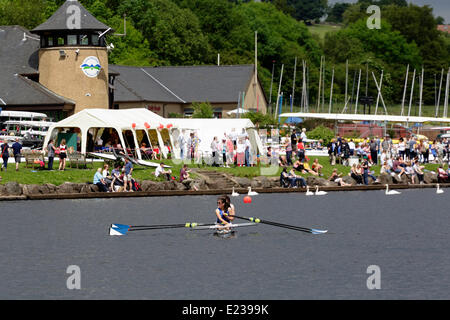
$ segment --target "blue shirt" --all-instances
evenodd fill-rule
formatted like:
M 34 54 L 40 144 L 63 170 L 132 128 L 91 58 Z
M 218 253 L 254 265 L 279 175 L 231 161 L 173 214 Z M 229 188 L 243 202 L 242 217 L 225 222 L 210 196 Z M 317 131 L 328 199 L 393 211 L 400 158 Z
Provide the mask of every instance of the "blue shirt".
M 94 184 L 96 184 L 102 181 L 100 180 L 104 178 L 103 177 L 101 173 L 97 171 L 94 176 L 93 183 Z
M 12 145 L 14 155 L 16 155 L 20 154 L 22 147 L 22 145 L 20 143 L 16 142 Z
M 125 166 L 125 174 L 128 174 L 126 175 L 130 174 L 131 170 L 133 167 L 132 163 L 130 162 L 128 162 Z

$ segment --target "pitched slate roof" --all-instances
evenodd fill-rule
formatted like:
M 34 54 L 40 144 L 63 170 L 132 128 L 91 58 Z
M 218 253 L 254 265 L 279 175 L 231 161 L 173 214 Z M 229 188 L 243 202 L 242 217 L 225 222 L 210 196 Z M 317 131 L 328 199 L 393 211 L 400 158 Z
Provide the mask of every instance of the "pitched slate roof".
M 75 103 L 71 100 L 58 95 L 38 83 L 18 74 L 11 70 L 5 69 L 0 72 L 0 97 L 6 104 L 6 106 L 11 106 L 18 105 L 22 106 L 39 105 L 65 105 L 63 104 L 75 105 Z
M 109 27 L 96 19 L 93 15 L 82 6 L 82 4 L 75 0 L 67 0 L 48 20 L 35 28 L 30 32 L 40 34 L 47 31 L 70 31 L 67 22 L 73 16 L 74 12 L 69 6 L 75 6 L 79 8 L 81 16 L 81 30 L 100 31 L 106 31 Z
M 25 74 L 36 73 L 38 68 L 38 53 L 40 46 L 39 36 L 30 34 L 28 30 L 20 26 L 0 26 L 0 70 L 11 69 L 16 73 Z
M 40 43 L 38 36 L 30 34 L 25 28 L 18 26 L 0 26 L 0 97 L 3 102 L 0 101 L 0 107 L 5 102 L 7 106 L 18 105 L 54 105 L 75 104 L 74 102 L 66 98 L 60 96 L 52 92 L 38 83 L 28 79 L 20 74 L 34 74 L 38 72 L 38 54 Z
M 120 74 L 116 81 L 115 101 L 119 102 L 132 101 L 145 101 L 166 102 L 183 103 L 202 102 L 207 101 L 211 103 L 233 103 L 237 102 L 239 93 L 247 89 L 249 85 L 254 72 L 254 65 L 204 66 L 160 67 L 133 67 L 110 65 L 109 68 Z M 129 88 L 132 88 L 131 93 Z

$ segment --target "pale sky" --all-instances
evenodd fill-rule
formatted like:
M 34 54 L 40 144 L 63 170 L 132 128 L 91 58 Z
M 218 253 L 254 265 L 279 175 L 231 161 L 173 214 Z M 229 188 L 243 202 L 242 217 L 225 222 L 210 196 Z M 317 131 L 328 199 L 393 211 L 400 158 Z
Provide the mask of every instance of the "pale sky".
M 406 0 L 409 2 L 420 6 L 427 5 L 428 5 L 433 8 L 434 17 L 441 16 L 445 19 L 447 24 L 450 24 L 450 0 Z M 328 3 L 331 4 L 338 2 L 342 2 L 353 3 L 358 1 L 356 0 L 328 0 Z

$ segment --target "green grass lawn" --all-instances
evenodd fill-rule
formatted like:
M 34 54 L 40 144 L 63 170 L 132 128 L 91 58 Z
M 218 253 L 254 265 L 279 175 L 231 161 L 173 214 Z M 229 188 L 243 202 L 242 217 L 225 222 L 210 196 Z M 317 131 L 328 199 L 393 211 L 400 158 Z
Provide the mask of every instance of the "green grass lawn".
M 58 186 L 66 182 L 79 183 L 83 183 L 92 182 L 94 174 L 98 168 L 103 167 L 104 163 L 102 162 L 94 162 L 94 170 L 89 165 L 87 169 L 70 168 L 67 166 L 65 171 L 58 171 L 59 162 L 55 160 L 54 167 L 56 170 L 52 171 L 29 168 L 25 168 L 25 164 L 20 164 L 19 171 L 15 172 L 15 163 L 8 163 L 8 170 L 0 172 L 0 176 L 2 177 L 0 184 L 4 184 L 11 181 L 15 181 L 21 184 L 41 184 L 50 183 Z M 143 180 L 164 181 L 164 178 L 156 178 L 154 175 L 155 168 L 148 168 L 134 165 L 133 177 L 138 180 Z M 172 171 L 178 178 L 182 164 L 175 164 L 167 160 L 163 163 L 172 166 Z
M 324 24 L 318 24 L 314 25 L 308 26 L 309 31 L 313 34 L 319 35 L 318 36 L 322 39 L 324 39 L 326 33 L 331 32 L 335 32 L 341 29 L 342 28 L 341 26 L 337 26 Z
M 41 184 L 50 183 L 56 185 L 60 185 L 66 182 L 79 183 L 83 183 L 92 182 L 96 169 L 103 166 L 103 162 L 94 162 L 94 169 L 84 169 L 68 168 L 64 171 L 53 170 L 53 171 L 25 168 L 25 164 L 21 164 L 18 172 L 15 171 L 15 164 L 8 164 L 8 171 L 0 172 L 2 179 L 0 183 L 4 184 L 11 181 L 15 181 L 21 184 Z M 252 167 L 234 167 L 230 168 L 218 167 L 200 166 L 192 164 L 188 164 L 189 168 L 200 168 L 204 170 L 208 170 L 228 173 L 238 177 L 244 177 L 251 178 L 259 176 L 279 176 L 282 169 L 278 167 L 270 168 L 268 166 Z M 350 167 L 339 165 L 331 166 L 328 157 L 311 157 L 309 162 L 310 166 L 315 158 L 319 158 L 319 163 L 323 165 L 323 178 L 328 179 L 331 174 L 333 169 L 337 168 L 339 173 L 346 175 L 350 172 Z M 134 166 L 133 177 L 138 180 L 143 180 L 164 181 L 164 178 L 155 178 L 154 173 L 155 169 L 138 166 Z M 183 164 L 169 160 L 165 160 L 164 163 L 172 167 L 173 174 L 179 179 L 180 170 Z M 438 168 L 438 164 L 426 164 L 426 170 L 434 171 Z M 379 175 L 380 170 L 380 166 L 375 166 L 371 168 L 375 173 L 375 175 Z M 55 162 L 54 168 L 57 168 L 59 162 Z M 191 173 L 191 177 L 195 178 L 195 173 Z M 306 177 L 311 174 L 301 174 Z

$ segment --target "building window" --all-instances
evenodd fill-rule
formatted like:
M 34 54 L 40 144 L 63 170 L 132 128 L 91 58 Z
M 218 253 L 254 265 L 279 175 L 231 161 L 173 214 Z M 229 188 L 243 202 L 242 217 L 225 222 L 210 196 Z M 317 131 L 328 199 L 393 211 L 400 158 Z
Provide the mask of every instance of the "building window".
M 60 46 L 64 46 L 65 44 L 65 37 L 61 36 L 60 35 L 57 39 L 57 45 Z
M 47 46 L 53 46 L 54 44 L 53 39 L 54 38 L 50 36 L 50 37 L 47 38 Z
M 99 44 L 99 36 L 97 35 L 92 35 L 92 45 L 94 46 L 98 46 Z
M 193 115 L 194 111 L 194 109 L 190 108 L 185 108 L 184 111 L 184 116 L 187 117 L 191 117 Z
M 77 36 L 75 35 L 68 35 L 67 37 L 68 45 L 77 45 Z
M 222 118 L 222 108 L 214 108 L 213 113 L 214 118 Z
M 81 35 L 80 38 L 80 44 L 83 45 L 87 45 L 85 46 L 89 45 L 89 39 L 88 35 Z

